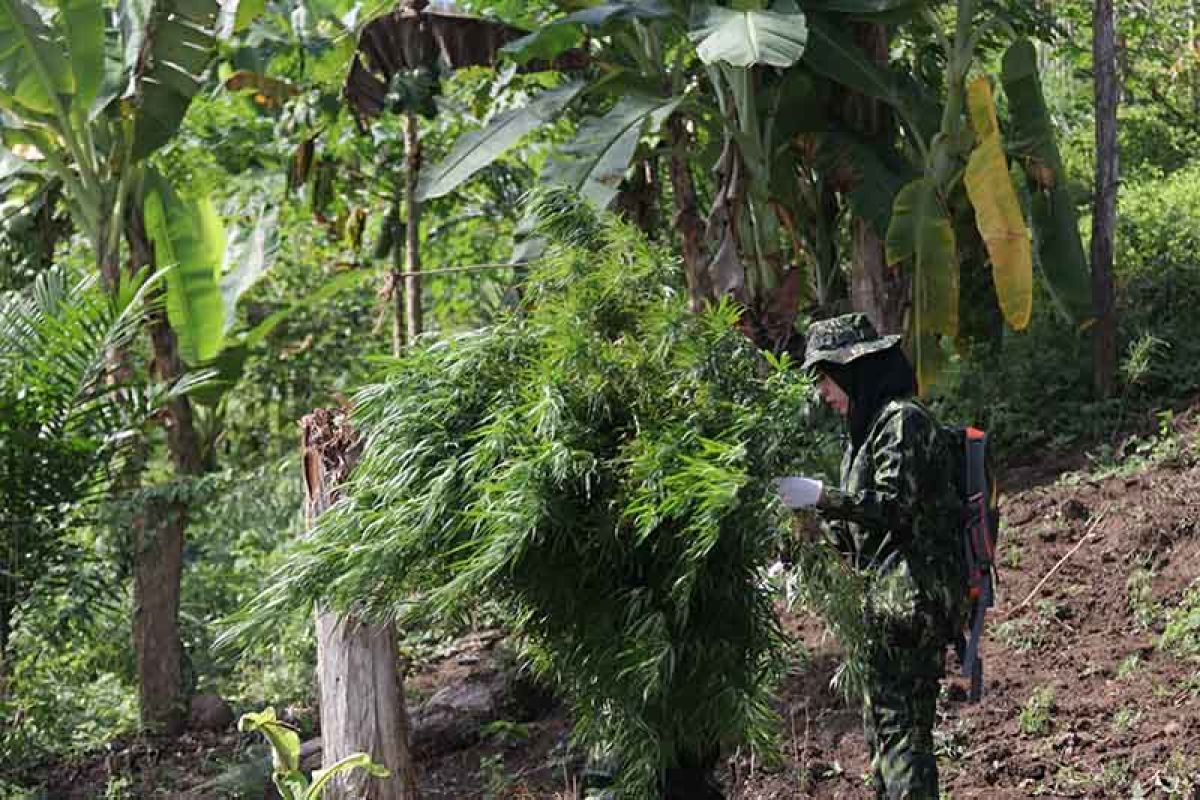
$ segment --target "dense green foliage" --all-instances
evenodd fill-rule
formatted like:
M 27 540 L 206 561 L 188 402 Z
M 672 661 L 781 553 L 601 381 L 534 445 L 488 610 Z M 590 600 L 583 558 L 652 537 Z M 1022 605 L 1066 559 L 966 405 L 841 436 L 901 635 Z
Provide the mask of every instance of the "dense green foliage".
M 182 80 L 188 97 L 127 97 L 81 119 L 101 69 L 57 88 L 64 107 L 47 116 L 34 81 L 21 88 L 32 129 L 0 111 L 0 500 L 0 788 L 10 769 L 96 750 L 137 727 L 137 666 L 130 642 L 134 518 L 167 499 L 188 509 L 180 611 L 186 689 L 219 692 L 239 710 L 291 706 L 311 732 L 314 648 L 308 602 L 317 598 L 411 624 L 404 652 L 420 668 L 426 643 L 481 612 L 515 631 L 528 659 L 572 700 L 583 738 L 631 753 L 624 780 L 645 785 L 665 765 L 708 756 L 712 744 L 763 744 L 772 726 L 766 699 L 787 650 L 771 606 L 781 594 L 823 615 L 849 656 L 838 681 L 852 695 L 861 612 L 860 578 L 825 549 L 786 546 L 767 481 L 777 474 L 833 471 L 834 450 L 802 376 L 755 350 L 738 331 L 731 303 L 689 314 L 674 156 L 684 153 L 705 233 L 704 274 L 734 281 L 751 260 L 803 281 L 756 310 L 781 333 L 803 332 L 794 322 L 848 306 L 860 215 L 885 233 L 895 192 L 921 167 L 920 144 L 937 128 L 951 75 L 954 2 L 912 19 L 912 3 L 871 0 L 719 3 L 742 13 L 769 6 L 812 21 L 804 48 L 792 41 L 788 70 L 703 66 L 689 38 L 689 2 L 592 4 L 547 1 L 469 0 L 460 9 L 520 25 L 591 53 L 591 62 L 569 74 L 480 67 L 439 73 L 436 115 L 419 122 L 426 178 L 466 140 L 519 117 L 494 159 L 421 209 L 425 339 L 398 360 L 384 360 L 395 297 L 387 275 L 403 261 L 404 118 L 388 113 L 360 127 L 342 95 L 357 33 L 387 2 L 246 0 L 208 70 Z M 1000 462 L 1037 461 L 1071 449 L 1116 462 L 1126 457 L 1120 438 L 1193 401 L 1200 386 L 1199 277 L 1200 69 L 1191 54 L 1195 0 L 1159 0 L 1122 6 L 1121 189 L 1116 271 L 1123 370 L 1116 397 L 1094 398 L 1090 331 L 1059 314 L 1045 285 L 1036 286 L 1030 328 L 1001 331 L 989 264 L 961 189 L 948 193 L 963 254 L 962 329 L 972 342 L 942 348 L 948 368 L 935 401 L 946 422 L 979 424 L 994 435 Z M 214 245 L 186 271 L 203 279 L 203 333 L 223 346 L 215 362 L 187 365 L 188 381 L 218 373 L 201 388 L 155 383 L 145 321 L 158 307 L 154 291 L 103 293 L 92 275 L 101 233 L 119 231 L 125 213 L 102 214 L 127 170 L 118 141 L 147 127 L 141 112 L 170 106 L 169 130 L 148 162 L 192 202 L 208 197 L 227 234 L 223 264 Z M 1094 169 L 1089 2 L 985 2 L 973 4 L 1003 22 L 981 33 L 971 73 L 998 76 L 1013 34 L 1036 38 L 1048 116 L 1035 121 L 1057 135 L 1065 173 L 1057 200 L 1073 205 L 1086 246 Z M 351 397 L 367 449 L 341 506 L 303 543 L 296 420 Z M 507 266 L 530 188 L 564 174 L 617 205 L 643 233 L 542 197 L 542 231 L 561 248 L 525 269 Z M 66 65 L 66 14 L 115 43 L 139 34 L 159 2 L 59 3 L 41 15 L 51 67 Z M 205 474 L 181 476 L 171 467 L 161 411 L 167 397 L 186 390 L 192 403 Z M 836 27 L 886 7 L 893 21 L 889 72 L 878 72 L 836 36 Z M 846 88 L 901 105 L 893 142 L 874 154 Z M 229 649 L 213 645 L 221 622 L 265 590 L 273 626 Z M 1197 654 L 1196 589 L 1167 620 L 1164 651 L 1184 658 Z M 995 94 L 1010 166 L 1032 165 L 1002 81 Z M 570 81 L 581 89 L 548 121 L 537 101 Z M 110 64 L 143 96 L 146 75 L 132 76 L 136 45 Z M 0 83 L 26 60 L 20 48 L 0 54 Z M 796 568 L 768 580 L 766 565 L 789 550 Z M 196 223 L 167 211 L 166 228 Z
M 643 791 L 666 766 L 702 759 L 714 741 L 764 743 L 771 716 L 766 694 L 784 648 L 769 595 L 758 589 L 778 544 L 769 478 L 803 469 L 819 454 L 820 437 L 805 423 L 809 388 L 795 370 L 765 361 L 733 326 L 735 309 L 724 305 L 698 317 L 688 312 L 671 258 L 621 224 L 591 222 L 595 238 L 555 253 L 531 275 L 521 307 L 490 328 L 417 347 L 355 397 L 353 421 L 365 440 L 362 456 L 340 501 L 280 573 L 267 602 L 290 604 L 298 594 L 385 616 L 404 615 L 412 592 L 420 592 L 417 613 L 467 611 L 486 596 L 500 603 L 537 669 L 561 686 L 576 706 L 578 730 L 586 742 L 611 744 L 627 756 L 623 780 Z

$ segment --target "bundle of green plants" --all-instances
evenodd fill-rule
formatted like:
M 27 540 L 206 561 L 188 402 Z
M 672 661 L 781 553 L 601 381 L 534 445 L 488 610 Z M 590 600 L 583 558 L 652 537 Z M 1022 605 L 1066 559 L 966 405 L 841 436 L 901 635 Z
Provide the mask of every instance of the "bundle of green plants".
M 736 329 L 739 310 L 727 303 L 700 314 L 689 313 L 677 263 L 627 226 L 570 204 L 542 208 L 542 235 L 560 244 L 529 276 L 519 307 L 488 329 L 418 345 L 354 398 L 353 423 L 363 439 L 362 454 L 337 504 L 324 515 L 259 604 L 260 614 L 307 599 L 378 618 L 414 619 L 463 613 L 487 599 L 499 604 L 532 666 L 555 681 L 574 707 L 577 734 L 585 744 L 602 743 L 622 754 L 619 788 L 647 797 L 666 769 L 709 761 L 721 744 L 766 745 L 774 728 L 769 693 L 786 651 L 765 573 L 790 529 L 776 501 L 771 478 L 813 469 L 828 441 L 807 422 L 812 386 L 786 361 L 762 355 Z

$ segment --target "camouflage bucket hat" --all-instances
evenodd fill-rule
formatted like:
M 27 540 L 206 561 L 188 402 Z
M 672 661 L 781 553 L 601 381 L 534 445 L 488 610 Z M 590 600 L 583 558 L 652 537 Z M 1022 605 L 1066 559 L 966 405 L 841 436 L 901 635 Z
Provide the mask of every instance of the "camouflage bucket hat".
M 822 362 L 843 365 L 863 356 L 882 351 L 898 345 L 902 338 L 897 335 L 880 336 L 864 313 L 854 313 L 812 323 L 808 330 L 805 357 L 802 368 L 807 370 Z

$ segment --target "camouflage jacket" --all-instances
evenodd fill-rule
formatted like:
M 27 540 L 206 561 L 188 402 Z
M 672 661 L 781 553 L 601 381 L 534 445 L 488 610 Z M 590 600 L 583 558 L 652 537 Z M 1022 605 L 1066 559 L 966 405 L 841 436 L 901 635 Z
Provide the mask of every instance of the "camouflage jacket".
M 879 411 L 858 451 L 848 446 L 843 458 L 839 489 L 825 488 L 818 506 L 835 545 L 870 577 L 866 608 L 868 621 L 899 629 L 919 628 L 949 638 L 958 628 L 964 600 L 964 568 L 960 527 L 962 514 L 953 438 L 922 405 L 910 400 L 891 400 Z

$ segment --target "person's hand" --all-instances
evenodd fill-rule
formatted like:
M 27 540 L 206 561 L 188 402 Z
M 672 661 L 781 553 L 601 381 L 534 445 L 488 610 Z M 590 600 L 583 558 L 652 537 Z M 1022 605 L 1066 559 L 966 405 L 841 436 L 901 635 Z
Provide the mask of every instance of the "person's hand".
M 783 503 L 792 510 L 814 507 L 819 502 L 822 492 L 823 483 L 819 480 L 802 476 L 790 476 L 781 478 L 775 480 L 776 489 Z

